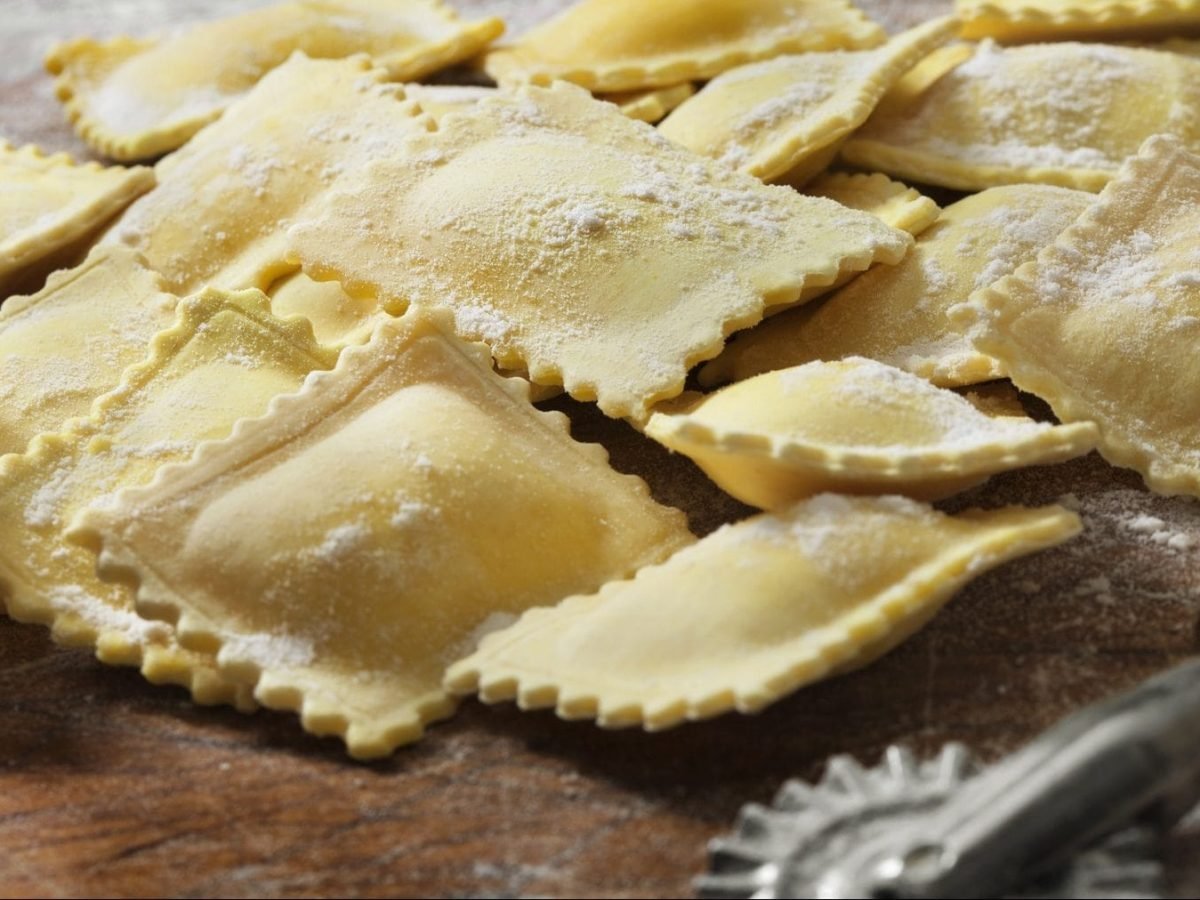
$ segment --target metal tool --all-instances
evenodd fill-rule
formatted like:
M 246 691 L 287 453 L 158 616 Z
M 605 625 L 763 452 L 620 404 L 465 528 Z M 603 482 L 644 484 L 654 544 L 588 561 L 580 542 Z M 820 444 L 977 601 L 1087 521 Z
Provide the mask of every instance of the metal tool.
M 936 759 L 919 763 L 903 748 L 889 747 L 880 766 L 865 770 L 849 757 L 833 757 L 819 785 L 788 781 L 770 806 L 744 806 L 733 835 L 710 845 L 711 871 L 696 882 L 700 897 L 935 898 L 1018 897 L 1160 897 L 1163 871 L 1157 860 L 1162 835 L 1200 800 L 1200 660 L 1194 660 L 1153 678 L 1127 693 L 1090 706 L 1058 723 L 1015 754 L 983 769 L 961 745 L 948 745 Z

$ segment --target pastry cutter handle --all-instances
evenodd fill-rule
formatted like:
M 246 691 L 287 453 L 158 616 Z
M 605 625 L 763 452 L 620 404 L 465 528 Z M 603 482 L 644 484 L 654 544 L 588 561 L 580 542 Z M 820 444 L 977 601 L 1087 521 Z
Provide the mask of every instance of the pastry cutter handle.
M 1194 659 L 1148 680 L 1127 693 L 1096 703 L 1064 719 L 1020 750 L 965 784 L 961 792 L 874 860 L 866 877 L 864 896 L 881 898 L 900 897 L 956 898 L 1000 896 L 1118 828 L 1144 818 L 1166 829 L 1181 817 L 1200 799 L 1200 659 Z

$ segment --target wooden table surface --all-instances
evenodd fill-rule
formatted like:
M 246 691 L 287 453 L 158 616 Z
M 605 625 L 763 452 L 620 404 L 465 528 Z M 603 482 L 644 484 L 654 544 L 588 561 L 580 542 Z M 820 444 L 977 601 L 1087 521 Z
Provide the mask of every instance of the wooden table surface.
M 964 741 L 988 759 L 1012 749 L 1068 711 L 1145 677 L 1196 651 L 1200 549 L 1174 549 L 1132 526 L 1138 514 L 1153 515 L 1200 545 L 1200 508 L 1193 500 L 1150 496 L 1134 474 L 1113 469 L 1094 455 L 1070 464 L 1000 477 L 951 505 L 1043 504 L 1064 496 L 1083 511 L 1089 531 L 1071 544 L 990 573 L 966 589 L 925 631 L 869 669 L 801 692 L 755 717 L 731 716 L 657 735 L 621 732 L 470 702 L 421 742 L 376 765 L 351 763 L 337 742 L 307 737 L 291 715 L 196 708 L 178 689 L 152 687 L 134 671 L 106 668 L 85 653 L 55 648 L 41 629 L 0 621 L 0 896 L 478 896 L 674 897 L 689 894 L 691 878 L 704 869 L 704 842 L 728 829 L 741 803 L 767 800 L 788 776 L 816 777 L 829 754 L 847 752 L 870 764 L 894 741 L 928 754 L 946 740 Z M 86 155 L 62 120 L 38 61 L 49 39 L 79 34 L 142 31 L 200 14 L 214 15 L 251 4 L 191 0 L 0 0 L 0 136 Z M 698 533 L 745 514 L 684 461 L 652 448 L 630 429 L 566 401 L 578 438 L 605 442 L 617 467 L 645 475 L 660 500 L 685 508 Z M 1186 897 L 1200 890 L 1200 827 L 1183 827 L 1171 843 L 1168 861 L 1173 890 Z M 948 7 L 941 0 L 862 3 L 892 29 Z M 461 8 L 499 8 L 533 19 L 561 0 L 461 3 Z

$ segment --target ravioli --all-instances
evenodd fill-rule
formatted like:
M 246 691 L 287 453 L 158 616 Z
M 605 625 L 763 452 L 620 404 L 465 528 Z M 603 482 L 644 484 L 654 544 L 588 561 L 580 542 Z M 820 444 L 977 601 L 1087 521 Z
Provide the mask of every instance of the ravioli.
M 815 362 L 754 377 L 707 396 L 687 396 L 655 412 L 645 426 L 646 435 L 693 460 L 721 488 L 739 500 L 762 509 L 780 510 L 817 493 L 900 494 L 923 500 L 938 500 L 981 483 L 993 474 L 1017 468 L 1058 462 L 1088 453 L 1097 445 L 1096 427 L 1089 422 L 1060 426 L 1036 422 L 1026 417 L 988 416 L 966 399 L 908 373 L 864 358 L 853 357 L 839 362 Z
M 497 47 L 486 54 L 485 71 L 499 82 L 565 80 L 598 92 L 630 91 L 671 86 L 686 81 L 705 80 L 739 65 L 784 54 L 876 46 L 886 39 L 885 32 L 846 0 L 656 0 L 652 4 L 634 0 L 581 0 L 557 16 L 528 31 L 510 45 Z
M 1184 29 L 1200 29 L 1200 3 L 1195 0 L 956 0 L 956 10 L 963 20 L 963 36 L 970 39 L 993 38 L 1009 43 L 1069 39 L 1112 40 L 1133 35 L 1172 34 Z
M 1046 183 L 1092 191 L 1100 190 L 1148 136 L 1172 133 L 1192 143 L 1198 139 L 1195 122 L 1200 114 L 1200 61 L 1176 54 L 1096 44 L 1062 43 L 1002 48 L 985 41 L 969 60 L 936 79 L 923 93 L 905 89 L 893 100 L 884 102 L 866 124 L 843 146 L 842 158 L 851 164 L 926 183 L 967 190 L 1020 182 Z M 913 77 L 924 82 L 958 58 L 958 48 L 925 61 Z
M 661 133 L 685 147 L 764 180 L 801 185 L 825 169 L 844 139 L 863 123 L 887 91 L 901 76 L 958 32 L 958 21 L 945 17 L 918 26 L 874 50 L 824 52 L 782 56 L 727 71 L 710 81 L 695 97 L 683 103 L 659 126 Z
M 97 163 L 77 164 L 66 154 L 47 155 L 33 145 L 16 149 L 8 141 L 0 140 L 0 301 L 35 267 L 53 260 L 56 254 L 70 252 L 95 233 L 131 202 L 154 185 L 154 173 L 146 168 L 104 167 Z
M 398 83 L 483 50 L 503 25 L 460 22 L 441 0 L 295 0 L 161 39 L 71 42 L 50 55 L 68 115 L 91 145 L 122 159 L 169 154 L 150 170 L 101 169 L 0 144 L 0 163 L 74 179 L 44 211 L 26 212 L 24 192 L 0 199 L 10 241 L 0 244 L 0 286 L 38 282 L 120 216 L 84 263 L 0 310 L 0 607 L 111 664 L 138 667 L 151 682 L 184 685 L 198 702 L 295 710 L 310 733 L 339 736 L 356 759 L 378 758 L 417 738 L 467 693 L 650 731 L 736 709 L 750 713 L 810 682 L 867 664 L 914 632 L 977 572 L 1077 534 L 1079 518 L 1057 507 L 944 515 L 925 505 L 1016 466 L 1056 462 L 1104 445 L 1158 490 L 1200 493 L 1189 341 L 1200 316 L 1200 249 L 1189 236 L 1200 183 L 1200 157 L 1190 156 L 1200 84 L 1180 38 L 1156 48 L 946 46 L 956 21 L 934 20 L 892 40 L 845 0 L 588 0 L 483 58 L 500 88 Z M 695 541 L 681 512 L 657 504 L 641 479 L 614 472 L 603 449 L 574 442 L 565 417 L 530 404 L 564 389 L 694 460 L 730 494 L 770 512 Z M 946 210 L 884 173 L 950 186 L 1004 184 Z M 1034 423 L 1009 382 L 964 387 L 1009 371 L 1049 400 L 1067 424 Z M 1116 177 L 1097 204 L 1033 267 L 988 287 L 1061 234 L 1094 197 L 1028 180 L 1099 190 Z M 703 384 L 785 366 L 706 397 L 681 391 L 704 360 Z M 5 275 L 8 244 L 49 255 Z M 839 153 L 873 173 L 818 175 Z M 1144 134 L 1169 137 L 1114 176 Z M 1145 0 L 1178 13 L 1192 0 Z M 958 0 L 973 17 L 985 0 Z M 48 230 L 25 239 L 24 220 Z
M 158 186 L 127 210 L 104 240 L 138 248 L 175 293 L 184 295 L 209 285 L 231 290 L 254 288 L 264 290 L 297 267 L 286 263 L 285 223 L 338 179 L 342 172 L 374 154 L 387 154 L 405 132 L 433 126 L 398 86 L 380 83 L 386 74 L 362 58 L 332 61 L 295 58 L 271 72 L 246 96 L 229 108 L 222 118 L 157 166 Z
M 951 312 L 982 350 L 998 358 L 1016 385 L 1045 399 L 1063 422 L 1095 421 L 1100 427 L 1099 451 L 1113 464 L 1136 469 L 1155 492 L 1200 494 L 1200 373 L 1190 364 L 1200 340 L 1200 159 L 1176 139 L 1153 138 L 1074 224 L 1032 262 Z
M 261 413 L 274 395 L 295 389 L 310 369 L 331 367 L 337 355 L 316 346 L 306 322 L 282 323 L 268 315 L 266 298 L 257 292 L 229 295 L 214 290 L 180 302 L 178 321 L 156 336 L 141 364 L 127 369 L 118 386 L 96 401 L 91 418 L 75 420 L 62 432 L 39 435 L 25 454 L 0 457 L 0 593 L 14 619 L 49 625 L 59 643 L 92 648 L 103 662 L 140 667 L 149 681 L 187 686 L 198 702 L 253 705 L 250 694 L 217 675 L 212 656 L 180 649 L 170 625 L 145 621 L 134 612 L 131 594 L 121 588 L 97 580 L 93 554 L 62 542 L 62 530 L 75 512 L 106 494 L 150 480 L 160 465 L 187 460 L 198 441 L 224 437 L 238 418 Z
M 302 316 L 310 321 L 317 341 L 326 346 L 338 346 L 362 342 L 368 338 L 378 317 L 385 315 L 373 299 L 354 298 L 347 294 L 337 282 L 316 282 L 297 272 L 286 276 L 268 289 L 272 312 L 282 318 Z
M 452 321 L 413 308 L 403 320 L 381 323 L 368 344 L 346 349 L 332 374 L 312 377 L 301 392 L 275 401 L 268 416 L 241 424 L 229 441 L 204 447 L 187 466 L 165 472 L 148 488 L 126 492 L 104 509 L 93 507 L 78 520 L 75 534 L 101 549 L 100 574 L 136 585 L 138 611 L 176 623 L 184 645 L 216 654 L 222 674 L 255 688 L 256 699 L 268 707 L 298 710 L 309 732 L 342 735 L 353 757 L 377 757 L 419 737 L 425 724 L 452 712 L 453 702 L 440 686 L 445 666 L 472 648 L 479 635 L 517 612 L 621 578 L 692 541 L 681 513 L 655 504 L 642 480 L 613 472 L 602 449 L 570 440 L 564 415 L 536 411 L 519 382 L 493 374 L 486 350 L 451 337 Z
M 855 173 L 835 172 L 822 175 L 805 185 L 804 192 L 809 195 L 828 198 L 850 208 L 869 213 L 890 227 L 905 231 L 917 237 L 936 222 L 942 213 L 936 202 L 917 191 L 880 173 Z
M 901 497 L 855 498 L 824 494 L 776 515 L 766 514 L 721 529 L 662 564 L 641 570 L 632 580 L 607 584 L 597 594 L 571 597 L 554 608 L 529 610 L 514 626 L 486 637 L 475 654 L 449 668 L 445 684 L 458 694 L 478 693 L 486 703 L 515 699 L 522 709 L 554 708 L 563 719 L 594 719 L 603 727 L 641 726 L 653 731 L 731 711 L 755 712 L 805 685 L 869 663 L 922 627 L 967 581 L 1004 562 L 1061 543 L 1080 532 L 1079 517 L 1059 507 L 973 511 L 953 518 Z
M 429 115 L 436 121 L 440 121 L 445 115 L 473 107 L 479 101 L 495 95 L 497 88 L 471 85 L 439 85 L 405 84 L 404 89 L 405 96 L 419 104 L 421 111 Z
M 696 93 L 696 88 L 690 81 L 677 85 L 647 90 L 601 95 L 599 99 L 616 104 L 626 116 L 644 122 L 657 123 L 678 106 Z
M 29 441 L 40 432 L 60 429 L 69 419 L 86 415 L 94 399 L 115 387 L 125 367 L 142 360 L 151 337 L 174 322 L 176 299 L 136 253 L 123 247 L 96 248 L 78 268 L 52 275 L 44 289 L 32 296 L 10 298 L 0 310 L 0 455 L 24 451 Z
M 296 51 L 315 58 L 341 58 L 367 52 L 397 81 L 412 80 L 475 55 L 503 31 L 503 23 L 496 18 L 465 24 L 440 0 L 299 0 L 195 25 L 178 35 L 159 39 L 116 38 L 102 43 L 86 38 L 59 45 L 48 54 L 46 68 L 57 77 L 57 93 L 82 138 L 97 151 L 120 161 L 153 158 L 178 148 Z
M 1047 185 L 1015 185 L 990 189 L 964 199 L 945 209 L 937 223 L 921 234 L 913 251 L 896 267 L 875 267 L 823 302 L 778 317 L 742 335 L 700 373 L 701 384 L 713 385 L 820 359 L 831 360 L 862 355 L 914 373 L 943 387 L 965 385 L 1003 377 L 1003 367 L 981 352 L 947 319 L 947 309 L 1029 261 L 1087 208 L 1094 195 Z
M 470 111 L 446 118 L 437 132 L 411 135 L 397 156 L 351 170 L 291 228 L 293 258 L 316 280 L 337 279 L 352 296 L 378 297 L 389 312 L 400 313 L 410 302 L 454 309 L 461 336 L 487 341 L 502 368 L 527 370 L 535 384 L 563 385 L 576 399 L 595 400 L 609 416 L 643 418 L 650 403 L 679 394 L 689 367 L 717 354 L 728 332 L 757 323 L 767 307 L 796 302 L 807 288 L 833 283 L 846 273 L 901 259 L 913 239 L 860 212 L 759 182 L 689 153 L 578 88 L 561 82 L 550 88 L 528 86 L 481 102 Z
M 627 117 L 651 123 L 658 122 L 681 103 L 697 91 L 691 81 L 666 87 L 601 95 L 599 99 L 616 104 Z M 404 86 L 407 96 L 419 103 L 422 110 L 439 120 L 445 115 L 472 106 L 477 102 L 495 94 L 496 88 L 467 85 L 430 85 L 411 84 Z
M 827 198 L 849 208 L 870 214 L 889 227 L 918 236 L 937 221 L 942 212 L 935 202 L 917 191 L 878 173 L 839 173 L 824 173 L 805 185 L 803 191 L 806 195 Z M 832 293 L 859 276 L 859 271 L 845 271 L 830 284 L 815 285 L 805 288 L 794 303 L 772 306 L 765 311 L 765 317 L 773 317 Z M 719 368 L 724 355 L 739 342 L 737 338 L 718 358 L 703 369 L 702 373 L 710 367 Z M 759 329 L 752 329 L 745 334 L 752 335 Z

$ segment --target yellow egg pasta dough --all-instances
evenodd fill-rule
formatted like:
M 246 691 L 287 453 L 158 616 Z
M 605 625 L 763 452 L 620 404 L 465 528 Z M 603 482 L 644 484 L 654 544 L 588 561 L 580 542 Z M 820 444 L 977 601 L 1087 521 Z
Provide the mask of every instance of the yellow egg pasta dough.
M 362 53 L 370 54 L 397 81 L 413 80 L 476 54 L 504 30 L 497 18 L 464 24 L 442 0 L 295 0 L 223 19 L 197 24 L 177 35 L 160 39 L 120 37 L 102 42 L 82 38 L 56 46 L 47 57 L 47 69 L 57 76 L 57 93 L 81 136 L 96 150 L 122 162 L 152 158 L 179 147 L 252 88 L 265 75 L 298 51 L 312 58 L 342 58 Z
M 472 107 L 481 100 L 495 95 L 497 89 L 492 87 L 469 85 L 427 85 L 414 83 L 404 85 L 404 96 L 418 104 L 422 112 L 439 121 L 447 114 Z
M 141 194 L 152 188 L 155 182 L 153 171 L 145 168 L 104 167 L 97 163 L 77 164 L 66 154 L 47 155 L 33 145 L 17 148 L 0 139 L 0 301 L 25 272 L 58 253 L 67 251 L 89 238 Z
M 803 194 L 830 199 L 848 208 L 868 213 L 890 227 L 918 236 L 937 221 L 942 211 L 935 202 L 917 191 L 878 173 L 873 174 L 836 172 L 823 174 L 804 185 Z M 832 293 L 859 276 L 859 271 L 845 271 L 830 284 L 815 284 L 804 289 L 794 303 L 771 306 L 765 312 L 765 317 L 773 317 Z M 700 372 L 719 369 L 721 363 L 719 358 Z
M 119 247 L 96 248 L 79 267 L 52 275 L 45 287 L 34 296 L 10 298 L 0 309 L 0 455 L 24 451 L 29 441 L 40 432 L 58 430 L 70 419 L 86 415 L 94 399 L 114 388 L 125 368 L 143 359 L 151 337 L 173 323 L 178 297 L 166 290 L 162 280 L 135 251 Z
M 377 319 L 385 315 L 374 300 L 350 297 L 337 282 L 315 282 L 298 271 L 285 276 L 268 289 L 272 312 L 280 318 L 302 316 L 310 321 L 318 343 L 331 347 L 364 342 L 369 337 Z
M 553 608 L 530 610 L 513 626 L 485 637 L 478 651 L 450 668 L 445 684 L 457 694 L 477 693 L 486 702 L 515 700 L 522 709 L 552 708 L 565 719 L 594 719 L 603 727 L 639 726 L 655 731 L 730 711 L 755 712 L 803 686 L 871 662 L 925 624 L 967 581 L 1006 561 L 1064 542 L 1080 531 L 1079 517 L 1059 507 L 974 511 L 951 517 L 902 497 L 854 498 L 825 494 L 776 514 L 764 514 L 721 529 L 661 564 L 641 570 L 632 580 L 610 583 L 593 595 L 571 597 Z
M 695 97 L 683 103 L 659 125 L 660 132 L 683 146 L 767 181 L 784 181 L 799 187 L 826 168 L 844 139 L 866 120 L 878 102 L 900 77 L 958 32 L 958 20 L 946 18 L 928 22 L 896 37 L 883 46 L 872 50 L 815 52 L 778 57 L 727 71 L 710 81 Z
M 1196 142 L 1196 122 L 1200 114 L 1200 61 L 1177 54 L 1099 44 L 1057 43 L 1002 48 L 989 41 L 979 45 L 967 61 L 953 67 L 921 92 L 905 91 L 883 102 L 871 118 L 842 148 L 842 158 L 849 163 L 905 179 L 970 191 L 1010 183 L 1045 183 L 1098 192 L 1148 136 L 1165 133 Z M 956 59 L 959 48 L 952 48 L 939 59 L 936 54 L 921 65 L 937 72 Z
M 374 154 L 388 154 L 404 132 L 433 126 L 398 85 L 383 84 L 385 73 L 362 58 L 330 61 L 296 57 L 271 72 L 217 122 L 156 166 L 157 187 L 128 208 L 103 241 L 124 244 L 140 251 L 176 294 L 185 295 L 209 285 L 229 290 L 264 289 L 297 267 L 286 263 L 285 223 L 334 184 L 342 172 Z
M 681 513 L 655 504 L 642 480 L 613 472 L 603 449 L 571 440 L 562 414 L 540 412 L 530 405 L 522 383 L 493 374 L 486 349 L 451 336 L 452 320 L 414 308 L 401 320 L 381 323 L 367 345 L 345 349 L 335 371 L 311 378 L 299 393 L 276 399 L 268 416 L 241 424 L 229 441 L 204 447 L 188 466 L 166 471 L 146 489 L 125 492 L 104 508 L 93 507 L 78 520 L 75 534 L 101 547 L 101 573 L 136 586 L 138 611 L 176 623 L 184 645 L 216 654 L 222 674 L 255 688 L 255 697 L 267 707 L 298 710 L 306 730 L 343 737 L 352 756 L 375 758 L 419 737 L 426 723 L 450 714 L 454 703 L 440 686 L 445 666 L 471 649 L 479 635 L 523 610 L 624 577 L 692 541 Z
M 291 229 L 293 257 L 311 278 L 336 278 L 351 295 L 377 297 L 394 314 L 413 303 L 453 309 L 461 336 L 487 342 L 501 367 L 528 371 L 534 383 L 564 386 L 576 399 L 595 400 L 609 416 L 641 418 L 652 403 L 679 394 L 689 367 L 716 354 L 731 331 L 754 324 L 770 306 L 797 302 L 807 287 L 830 284 L 877 261 L 896 263 L 913 240 L 866 214 L 763 183 L 692 155 L 571 84 L 559 83 L 550 88 L 530 86 L 496 96 L 445 120 L 437 131 L 412 135 L 401 155 L 348 171 Z
M 819 176 L 804 186 L 804 193 L 831 199 L 843 205 L 875 216 L 889 226 L 909 233 L 917 238 L 938 220 L 942 211 L 936 202 L 917 191 L 880 173 L 857 173 L 833 172 Z
M 145 347 L 142 361 L 127 370 L 115 388 L 97 400 L 90 418 L 73 420 L 64 431 L 39 435 L 24 454 L 0 457 L 0 594 L 10 615 L 22 621 L 46 624 L 60 643 L 94 649 L 100 659 L 110 664 L 136 666 L 152 682 L 184 685 L 199 702 L 253 705 L 249 693 L 217 675 L 213 657 L 179 648 L 170 625 L 145 621 L 134 612 L 131 595 L 122 588 L 97 580 L 93 554 L 65 543 L 61 532 L 76 512 L 119 489 L 149 481 L 161 465 L 187 459 L 199 441 L 224 437 L 238 418 L 260 414 L 275 394 L 295 389 L 310 370 L 331 367 L 336 355 L 317 346 L 305 321 L 281 322 L 269 315 L 266 298 L 259 293 L 227 294 L 211 291 L 180 302 L 178 320 Z
M 956 0 L 955 9 L 963 21 L 963 36 L 970 39 L 991 38 L 1008 43 L 1018 43 L 1069 39 L 1113 41 L 1133 36 L 1170 35 L 1186 30 L 1200 31 L 1200 3 L 1195 0 Z
M 692 80 L 705 80 L 738 65 L 787 53 L 876 46 L 886 39 L 884 31 L 846 0 L 657 0 L 653 4 L 633 0 L 583 0 L 526 33 L 510 45 L 497 46 L 486 55 L 485 70 L 499 82 L 563 79 L 598 92 L 630 91 L 669 86 Z
M 783 314 L 735 339 L 724 352 L 701 371 L 701 384 L 714 385 L 819 359 L 834 360 L 850 356 L 864 356 L 914 373 L 945 388 L 987 381 L 1003 376 L 1003 367 L 977 349 L 947 317 L 947 310 L 1030 260 L 1085 210 L 1093 198 L 1092 194 L 1044 185 L 1015 185 L 990 189 L 968 197 L 946 208 L 937 223 L 921 234 L 912 252 L 897 266 L 873 268 L 821 303 Z
M 354 759 L 376 759 L 416 740 L 469 694 L 614 726 L 660 729 L 730 711 L 755 712 L 802 686 L 867 664 L 915 632 L 978 572 L 1076 535 L 1079 517 L 1059 507 L 942 513 L 927 505 L 1015 468 L 1063 461 L 1097 448 L 1159 491 L 1200 494 L 1200 380 L 1188 366 L 1200 328 L 1200 116 L 1200 66 L 1186 35 L 1192 0 L 957 0 L 975 44 L 958 40 L 962 18 L 945 16 L 890 38 L 848 0 L 585 0 L 495 48 L 500 20 L 462 21 L 443 0 L 279 0 L 161 37 L 71 40 L 47 58 L 70 121 L 92 149 L 119 160 L 158 159 L 154 168 L 106 168 L 0 143 L 0 302 L 0 340 L 0 606 L 18 620 L 47 626 L 56 641 L 188 690 L 196 702 L 295 711 L 307 732 L 340 738 Z M 687 506 L 711 526 L 743 502 L 766 511 L 696 540 L 683 513 L 655 499 L 694 487 L 716 507 Z M 670 480 L 690 462 L 668 459 L 651 488 L 570 431 L 610 437 L 620 466 L 649 473 L 671 452 L 687 455 L 719 486 Z M 458 61 L 491 74 L 497 87 L 412 83 Z M 571 417 L 533 405 L 562 391 L 599 407 Z M 946 207 L 898 180 L 978 192 Z M 1016 387 L 1046 399 L 1064 424 L 1030 419 Z M 1072 43 L 1073 28 L 1123 44 Z
M 637 120 L 652 123 L 657 123 L 678 106 L 696 93 L 696 88 L 690 81 L 678 85 L 638 91 L 600 95 L 600 99 L 615 103 L 625 115 Z
M 1200 158 L 1175 139 L 1153 138 L 1070 229 L 1031 262 L 951 312 L 956 322 L 966 329 L 981 350 L 996 357 L 1017 386 L 1046 400 L 1063 422 L 1093 421 L 1100 427 L 1099 451 L 1112 463 L 1137 470 L 1152 490 L 1200 496 L 1200 376 L 1188 363 L 1200 338 L 1200 179 Z
M 854 357 L 836 362 L 814 362 L 757 376 L 708 395 L 685 396 L 656 410 L 645 425 L 645 433 L 670 449 L 690 457 L 721 488 L 744 503 L 776 511 L 817 493 L 900 494 L 923 500 L 938 500 L 981 483 L 993 474 L 1017 468 L 1059 462 L 1090 452 L 1096 444 L 1096 429 L 1090 422 L 1063 426 L 1036 422 L 1024 416 L 989 416 L 962 397 L 911 374 L 868 359 Z

